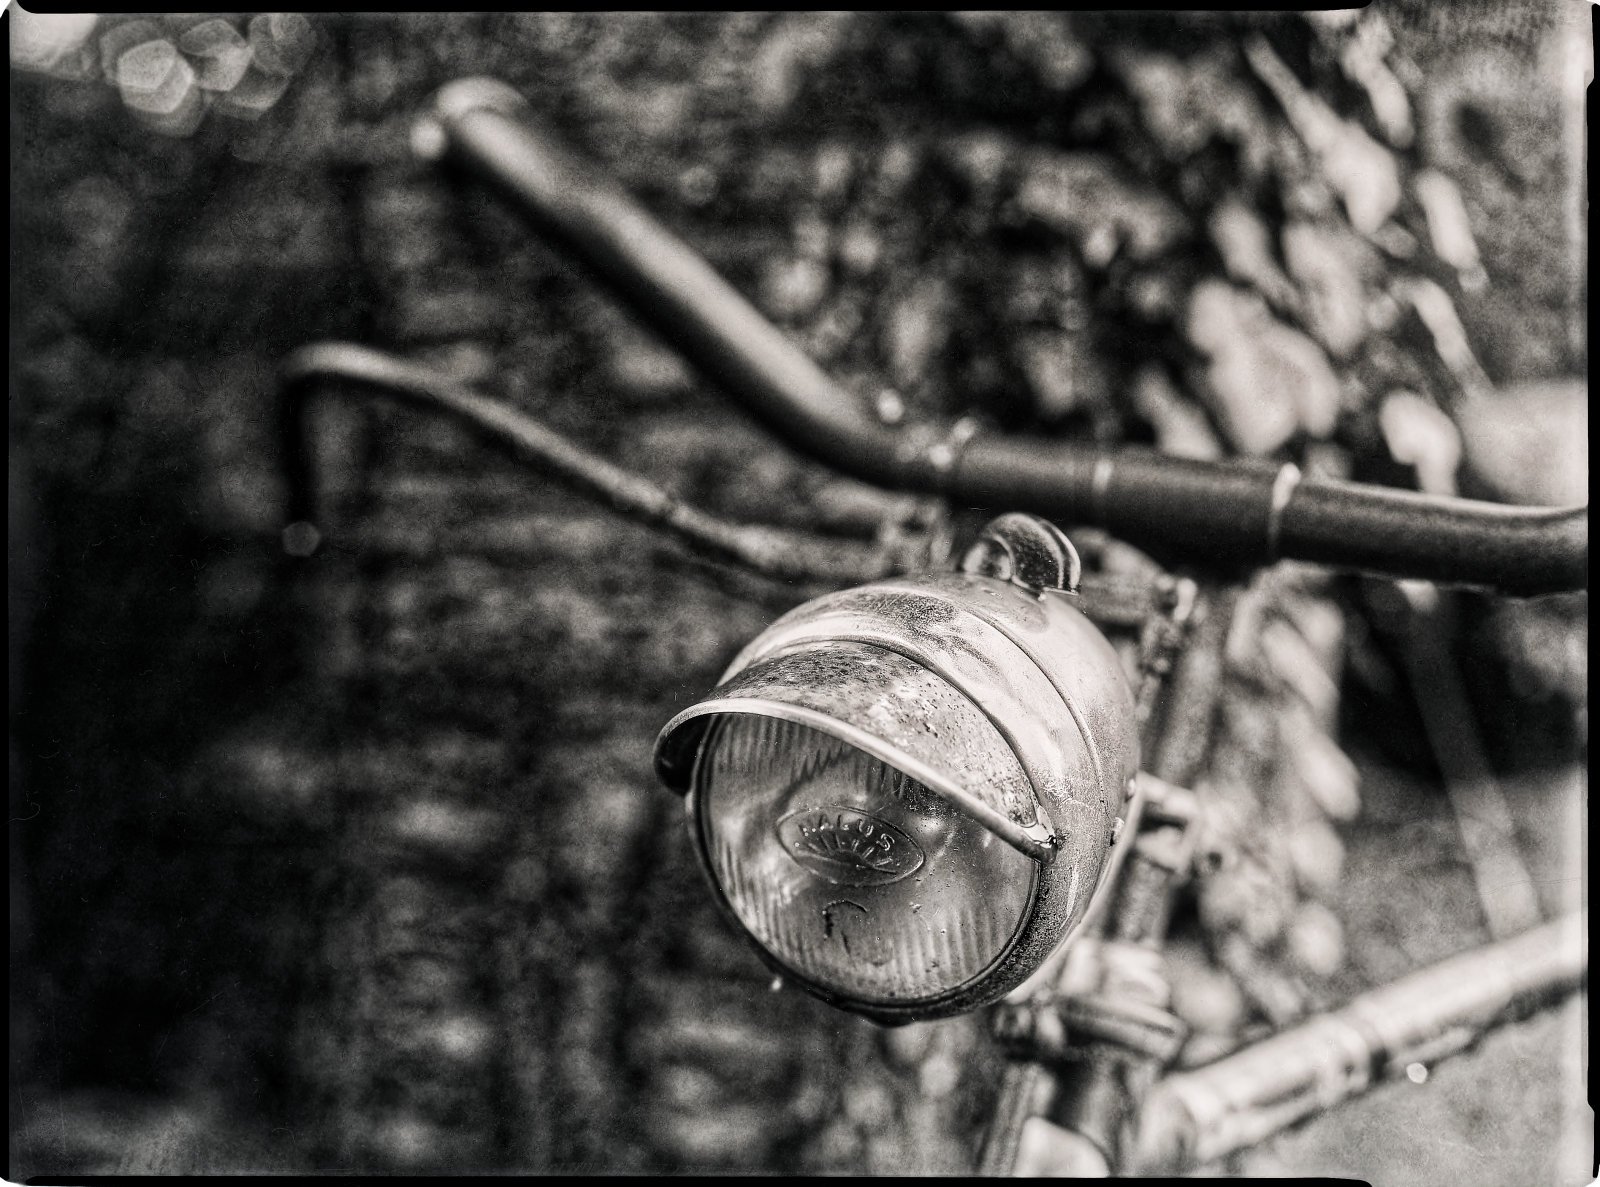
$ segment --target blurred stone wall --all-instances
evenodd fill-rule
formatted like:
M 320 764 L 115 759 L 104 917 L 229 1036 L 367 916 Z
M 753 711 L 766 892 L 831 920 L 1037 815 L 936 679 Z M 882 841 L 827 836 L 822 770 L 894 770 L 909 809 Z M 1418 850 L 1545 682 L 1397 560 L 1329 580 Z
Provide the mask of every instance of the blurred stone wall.
M 658 725 L 709 686 L 744 639 L 809 592 L 706 566 L 410 410 L 330 396 L 319 411 L 326 542 L 300 567 L 283 557 L 272 369 L 290 348 L 339 336 L 434 361 L 687 497 L 735 517 L 808 527 L 842 507 L 894 508 L 773 443 L 495 201 L 412 158 L 410 121 L 435 86 L 468 73 L 506 78 L 561 132 L 604 163 L 851 389 L 891 419 L 973 410 L 1013 429 L 1153 442 L 1180 453 L 1262 452 L 1386 470 L 1375 403 L 1394 382 L 1445 393 L 1455 380 L 1417 319 L 1340 347 L 1339 306 L 1272 305 L 1269 362 L 1330 393 L 1323 408 L 1262 409 L 1186 322 L 1193 294 L 1224 277 L 1249 288 L 1213 228 L 1223 208 L 1274 238 L 1297 217 L 1335 244 L 1306 267 L 1381 289 L 1408 249 L 1364 246 L 1241 48 L 1258 35 L 1350 123 L 1384 133 L 1322 35 L 1299 17 L 1076 14 L 481 14 L 108 16 L 55 58 L 45 34 L 12 32 L 12 465 L 36 511 L 13 531 L 13 571 L 32 565 L 37 609 L 13 706 L 12 1167 L 30 1173 L 263 1169 L 780 1170 L 921 1173 L 968 1170 L 998 1069 L 975 1018 L 886 1032 L 781 990 L 710 907 L 673 799 L 655 785 L 648 755 Z M 1405 179 L 1430 164 L 1457 182 L 1489 285 L 1474 288 L 1431 254 L 1426 219 L 1409 197 L 1399 213 L 1420 271 L 1447 289 L 1491 382 L 1555 379 L 1583 370 L 1583 270 L 1573 271 L 1571 139 L 1559 97 L 1556 7 L 1529 5 L 1441 21 L 1438 8 L 1406 5 L 1392 19 L 1416 138 L 1393 152 Z M 1265 260 L 1307 285 L 1276 246 Z

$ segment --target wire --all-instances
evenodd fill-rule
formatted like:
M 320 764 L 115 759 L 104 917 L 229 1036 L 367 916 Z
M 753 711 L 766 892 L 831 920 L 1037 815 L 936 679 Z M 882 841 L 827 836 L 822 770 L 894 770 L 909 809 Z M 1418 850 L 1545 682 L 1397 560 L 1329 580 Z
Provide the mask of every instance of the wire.
M 476 391 L 431 368 L 372 349 L 345 343 L 320 343 L 300 349 L 286 359 L 280 371 L 281 429 L 289 490 L 286 547 L 302 556 L 314 550 L 321 534 L 316 528 L 315 486 L 306 409 L 313 395 L 351 386 L 398 398 L 460 420 L 521 460 L 534 463 L 553 478 L 645 526 L 665 530 L 696 551 L 779 580 L 847 585 L 866 582 L 921 568 L 931 559 L 915 546 L 863 546 L 770 527 L 729 522 L 688 505 L 659 486 L 580 447 L 527 414 Z

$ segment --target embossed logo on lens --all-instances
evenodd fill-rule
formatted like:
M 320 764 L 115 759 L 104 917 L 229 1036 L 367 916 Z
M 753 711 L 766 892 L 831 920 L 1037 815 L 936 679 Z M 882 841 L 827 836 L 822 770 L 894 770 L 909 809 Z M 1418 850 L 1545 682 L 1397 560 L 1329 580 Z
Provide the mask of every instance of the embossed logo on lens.
M 787 853 L 801 866 L 832 883 L 856 886 L 877 886 L 890 884 L 910 875 L 922 865 L 926 857 L 914 839 L 898 828 L 866 812 L 841 806 L 823 806 L 799 809 L 783 817 L 776 825 L 776 835 Z

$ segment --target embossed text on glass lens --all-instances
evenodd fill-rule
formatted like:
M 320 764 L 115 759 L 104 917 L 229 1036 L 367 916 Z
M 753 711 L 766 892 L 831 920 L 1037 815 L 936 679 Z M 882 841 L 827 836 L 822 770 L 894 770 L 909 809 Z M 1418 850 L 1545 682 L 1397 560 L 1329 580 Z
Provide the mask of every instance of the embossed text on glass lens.
M 857 886 L 880 886 L 899 881 L 920 868 L 926 858 L 914 839 L 895 826 L 859 809 L 836 806 L 815 806 L 792 811 L 777 823 L 776 834 L 785 851 L 803 868 L 833 883 Z

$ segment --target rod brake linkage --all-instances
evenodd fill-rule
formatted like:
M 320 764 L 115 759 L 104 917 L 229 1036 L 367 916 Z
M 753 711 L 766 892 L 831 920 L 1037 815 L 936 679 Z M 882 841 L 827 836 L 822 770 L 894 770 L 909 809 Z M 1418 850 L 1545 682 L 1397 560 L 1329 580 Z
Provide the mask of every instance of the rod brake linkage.
M 483 394 L 433 368 L 353 343 L 329 342 L 305 346 L 287 357 L 279 369 L 282 446 L 288 481 L 288 530 L 317 523 L 316 484 L 312 468 L 310 401 L 316 393 L 351 388 L 386 395 L 447 414 L 566 485 L 601 502 L 627 518 L 674 535 L 693 550 L 779 580 L 845 585 L 862 583 L 922 568 L 939 557 L 919 555 L 918 544 L 939 545 L 934 538 L 870 545 L 765 526 L 734 523 L 689 506 L 659 486 L 588 451 L 511 405 Z
M 543 233 L 560 242 L 611 285 L 678 350 L 791 446 L 870 484 L 950 498 L 956 505 L 1032 512 L 1064 523 L 1102 527 L 1139 547 L 1206 564 L 1261 564 L 1284 558 L 1376 574 L 1487 588 L 1519 597 L 1587 587 L 1587 507 L 1532 508 L 1426 495 L 1388 487 L 1303 477 L 1294 465 L 1178 459 L 1144 449 L 1014 437 L 974 430 L 972 423 L 894 428 L 881 424 L 681 240 L 658 222 L 604 170 L 575 153 L 534 120 L 523 98 L 493 78 L 467 78 L 444 86 L 416 128 L 412 143 L 423 156 L 453 162 L 489 181 Z
M 843 587 L 924 571 L 945 561 L 950 547 L 948 523 L 940 522 L 897 532 L 872 544 L 762 525 L 731 522 L 692 507 L 640 475 L 621 468 L 564 437 L 530 415 L 478 391 L 435 368 L 368 347 L 340 341 L 309 344 L 288 355 L 279 368 L 280 436 L 288 489 L 285 548 L 309 556 L 321 541 L 310 409 L 315 395 L 352 391 L 392 397 L 454 418 L 518 460 L 535 464 L 545 475 L 645 526 L 667 531 L 693 552 L 781 582 Z M 1125 574 L 1085 573 L 1078 594 L 1077 607 L 1100 626 L 1141 626 L 1172 609 L 1166 604 L 1185 581 L 1172 587 Z

